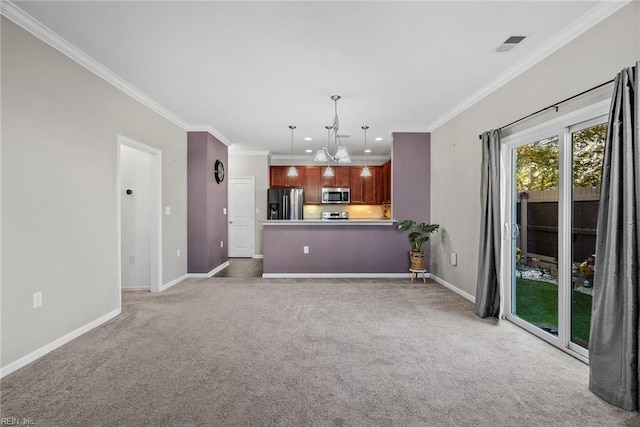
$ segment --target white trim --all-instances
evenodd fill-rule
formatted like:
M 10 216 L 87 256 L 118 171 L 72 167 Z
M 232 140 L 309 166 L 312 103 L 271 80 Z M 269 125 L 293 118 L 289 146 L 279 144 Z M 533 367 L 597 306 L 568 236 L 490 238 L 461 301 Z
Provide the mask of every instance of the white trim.
M 207 132 L 209 133 L 221 142 L 226 146 L 229 146 L 233 143 L 227 139 L 222 133 L 210 125 L 187 125 L 185 129 L 189 132 Z
M 582 16 L 524 58 L 506 70 L 480 89 L 434 121 L 428 127 L 430 133 L 486 97 L 550 55 L 606 18 L 619 10 L 632 0 L 621 0 L 619 1 L 601 1 Z
M 0 369 L 0 379 L 23 367 L 76 338 L 112 319 L 120 314 L 121 310 L 118 308 L 79 328 L 28 354 L 11 363 L 1 368 Z
M 254 259 L 263 259 L 264 257 L 264 255 L 262 254 L 255 254 L 251 257 Z
M 468 300 L 475 303 L 475 297 L 443 279 L 431 274 L 430 277 L 432 279 L 436 282 L 454 292 Z
M 188 278 L 210 278 L 230 265 L 229 261 L 227 261 L 211 270 L 210 272 L 206 273 L 189 273 L 185 276 Z
M 188 278 L 187 277 L 189 275 L 185 274 L 167 283 L 162 285 L 159 290 L 160 292 L 164 291 Z
M 261 278 L 410 278 L 410 273 L 263 273 Z M 430 277 L 429 273 L 426 273 L 426 278 Z

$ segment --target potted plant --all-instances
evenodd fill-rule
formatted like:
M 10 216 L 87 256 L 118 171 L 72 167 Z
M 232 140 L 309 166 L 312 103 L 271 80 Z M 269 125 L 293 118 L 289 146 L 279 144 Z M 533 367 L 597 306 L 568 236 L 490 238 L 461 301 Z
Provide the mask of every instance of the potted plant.
M 413 247 L 409 253 L 412 270 L 425 270 L 425 252 L 421 249 L 423 244 L 428 241 L 431 233 L 436 232 L 439 228 L 439 224 L 428 224 L 423 222 L 419 223 L 413 220 L 403 220 L 398 225 L 398 230 L 403 231 L 409 231 L 409 239 Z

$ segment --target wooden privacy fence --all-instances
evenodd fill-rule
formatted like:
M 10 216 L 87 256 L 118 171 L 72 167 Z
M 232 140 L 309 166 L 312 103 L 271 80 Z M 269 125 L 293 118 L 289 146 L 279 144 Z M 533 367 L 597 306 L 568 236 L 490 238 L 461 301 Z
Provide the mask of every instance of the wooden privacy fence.
M 559 190 L 533 190 L 520 193 L 517 204 L 517 220 L 520 227 L 520 234 L 518 238 L 518 246 L 521 250 L 522 260 L 530 260 L 534 258 L 549 263 L 557 263 L 558 249 L 558 208 Z M 600 191 L 599 187 L 574 187 L 573 192 L 572 231 L 573 251 L 572 258 L 573 262 L 581 262 L 595 252 L 596 226 Z

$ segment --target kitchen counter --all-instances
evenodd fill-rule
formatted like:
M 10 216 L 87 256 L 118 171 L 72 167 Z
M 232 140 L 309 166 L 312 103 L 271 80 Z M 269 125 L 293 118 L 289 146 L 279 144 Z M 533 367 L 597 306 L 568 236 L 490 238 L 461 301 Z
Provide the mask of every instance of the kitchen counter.
M 371 226 L 392 226 L 397 224 L 398 220 L 366 219 L 327 220 L 317 219 L 304 219 L 302 220 L 266 220 L 261 222 L 265 225 L 292 226 L 306 226 L 310 225 L 331 226 L 353 226 L 351 225 L 360 226 L 364 225 Z

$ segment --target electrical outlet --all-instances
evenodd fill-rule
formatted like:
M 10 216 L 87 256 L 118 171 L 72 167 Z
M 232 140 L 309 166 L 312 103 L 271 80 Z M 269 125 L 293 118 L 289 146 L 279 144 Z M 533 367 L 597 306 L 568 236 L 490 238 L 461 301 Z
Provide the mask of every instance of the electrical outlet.
M 457 264 L 457 253 L 451 253 L 450 256 L 450 261 L 451 265 L 456 266 Z
M 303 248 L 303 252 L 304 254 L 308 254 L 309 252 L 309 246 L 304 246 Z
M 168 206 L 166 207 L 165 208 L 165 214 L 166 216 L 170 216 L 171 212 L 171 208 Z
M 223 215 L 227 215 L 227 208 L 225 208 L 227 207 L 223 208 Z
M 41 306 L 42 306 L 42 292 L 41 291 L 33 293 L 33 299 L 32 297 L 33 304 L 33 308 L 37 308 Z
M 180 257 L 181 255 L 181 250 L 179 249 L 177 249 L 177 257 Z
M 224 247 L 224 243 L 222 240 L 220 243 L 220 247 L 223 248 Z
M 130 256 L 129 254 L 129 263 L 133 263 L 137 262 L 135 260 L 135 255 L 131 254 Z

